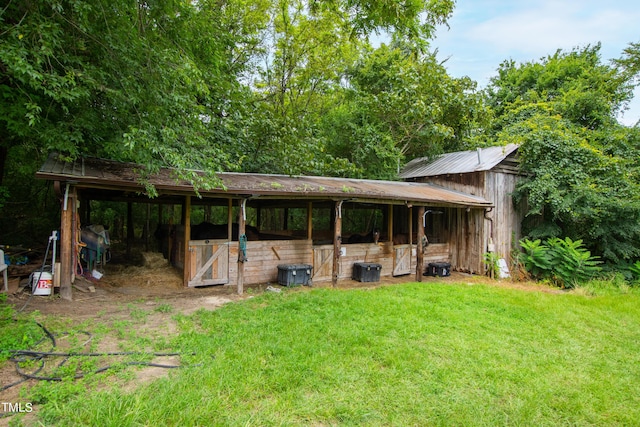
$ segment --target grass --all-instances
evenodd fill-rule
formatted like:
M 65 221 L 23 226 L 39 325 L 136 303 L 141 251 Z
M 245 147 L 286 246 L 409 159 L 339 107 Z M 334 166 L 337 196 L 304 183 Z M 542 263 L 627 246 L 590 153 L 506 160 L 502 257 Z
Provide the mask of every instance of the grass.
M 49 401 L 41 403 L 39 414 L 44 425 L 87 425 L 118 426 L 141 425 L 347 425 L 621 425 L 635 425 L 640 418 L 640 294 L 633 291 L 594 296 L 590 292 L 553 294 L 479 285 L 423 283 L 354 290 L 319 289 L 260 295 L 213 311 L 201 310 L 190 316 L 174 315 L 180 330 L 167 344 L 181 351 L 184 368 L 127 393 L 120 388 L 88 393 L 62 393 L 63 399 L 50 392 Z

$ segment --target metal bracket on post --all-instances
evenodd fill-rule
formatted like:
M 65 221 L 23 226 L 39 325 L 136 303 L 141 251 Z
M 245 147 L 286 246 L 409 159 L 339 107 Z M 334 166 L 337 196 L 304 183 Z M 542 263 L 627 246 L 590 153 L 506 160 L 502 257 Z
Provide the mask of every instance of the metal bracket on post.
M 435 211 L 431 209 L 427 210 L 425 210 L 425 211 L 422 215 L 422 221 L 423 225 L 424 235 L 422 239 L 422 248 L 424 252 L 430 243 L 427 236 L 426 229 L 426 218 L 427 214 L 443 214 L 443 211 Z
M 247 200 L 245 197 L 241 202 L 241 212 L 243 220 L 244 221 L 246 221 L 246 204 Z
M 64 211 L 66 212 L 68 207 L 68 200 L 70 185 L 71 184 L 67 182 L 66 185 L 66 187 L 64 195 L 63 210 Z

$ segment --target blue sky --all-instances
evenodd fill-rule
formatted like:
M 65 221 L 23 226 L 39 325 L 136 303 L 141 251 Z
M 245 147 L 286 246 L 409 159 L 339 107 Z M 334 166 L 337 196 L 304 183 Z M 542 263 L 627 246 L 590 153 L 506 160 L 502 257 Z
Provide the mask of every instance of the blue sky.
M 488 83 L 490 77 L 495 76 L 499 64 L 507 59 L 512 59 L 518 63 L 538 60 L 554 53 L 558 49 L 569 51 L 574 48 L 601 43 L 601 56 L 604 63 L 622 56 L 622 51 L 632 42 L 640 42 L 640 2 L 636 0 L 611 0 L 605 1 L 581 0 L 457 0 L 453 15 L 448 22 L 450 28 L 440 27 L 431 45 L 438 50 L 438 59 L 447 59 L 444 65 L 453 77 L 469 76 L 483 87 Z M 624 124 L 633 125 L 640 119 L 640 90 L 636 90 L 631 107 L 619 120 Z

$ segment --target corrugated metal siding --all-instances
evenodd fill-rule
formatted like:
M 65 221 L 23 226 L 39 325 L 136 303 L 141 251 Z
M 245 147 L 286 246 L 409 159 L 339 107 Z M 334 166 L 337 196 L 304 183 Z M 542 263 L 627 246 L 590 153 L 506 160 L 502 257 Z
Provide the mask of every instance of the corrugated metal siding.
M 414 159 L 407 164 L 400 174 L 400 178 L 405 179 L 410 179 L 422 177 L 427 177 L 451 174 L 477 172 L 490 170 L 501 162 L 518 148 L 518 144 L 509 144 L 505 146 L 489 147 L 478 150 L 464 151 L 444 154 L 439 156 L 434 159 L 426 157 Z

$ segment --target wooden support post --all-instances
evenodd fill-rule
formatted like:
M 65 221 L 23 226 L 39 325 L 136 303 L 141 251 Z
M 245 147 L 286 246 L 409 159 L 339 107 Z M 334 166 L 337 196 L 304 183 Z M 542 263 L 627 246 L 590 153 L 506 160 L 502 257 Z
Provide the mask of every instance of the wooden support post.
M 75 237 L 74 217 L 76 213 L 77 206 L 76 205 L 75 188 L 71 189 L 68 183 L 63 196 L 62 204 L 61 221 L 60 252 L 60 267 L 59 271 L 60 279 L 60 295 L 62 299 L 72 301 L 72 285 L 75 265 L 74 246 Z
M 425 233 L 423 224 L 423 220 L 425 212 L 425 207 L 421 205 L 418 209 L 418 216 L 417 225 L 418 229 L 417 240 L 417 251 L 416 274 L 416 281 L 421 282 L 422 280 L 424 269 L 424 239 Z
M 183 246 L 184 250 L 183 263 L 183 285 L 187 288 L 191 277 L 190 271 L 191 261 L 190 257 L 191 255 L 191 249 L 189 243 L 191 234 L 190 230 L 191 202 L 191 196 L 187 195 L 184 202 L 182 216 L 182 222 L 184 226 L 184 237 Z
M 240 202 L 240 207 L 238 217 L 238 267 L 237 288 L 237 292 L 240 296 L 243 294 L 244 282 L 244 264 L 247 260 L 244 250 L 246 250 L 246 205 L 247 199 L 242 199 Z
M 337 284 L 340 271 L 341 244 L 342 222 L 342 205 L 343 201 L 337 201 L 335 205 L 335 212 L 334 235 L 334 249 L 333 262 L 332 281 L 332 285 L 334 288 Z

